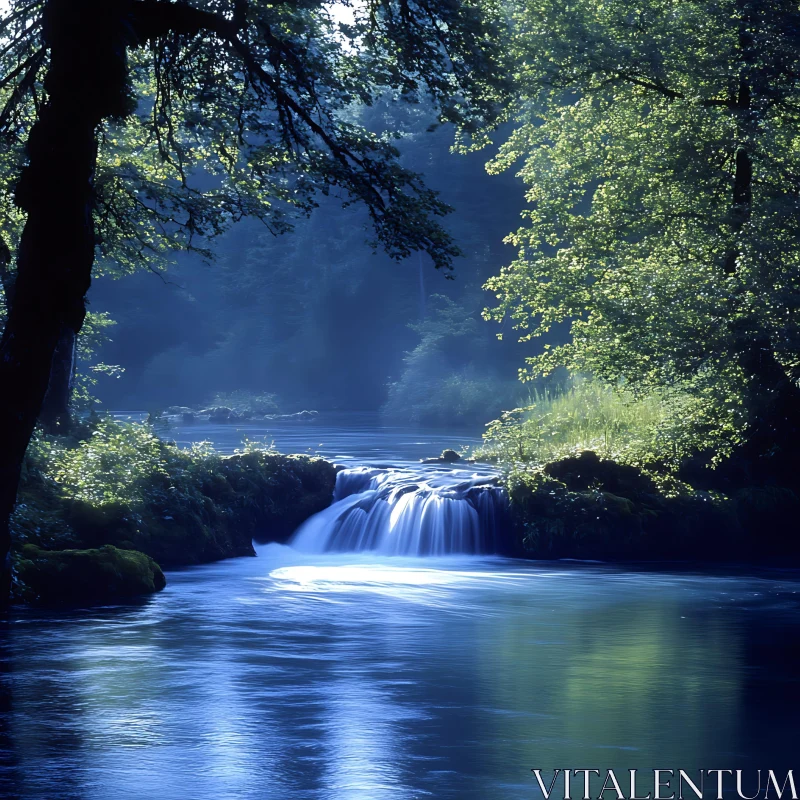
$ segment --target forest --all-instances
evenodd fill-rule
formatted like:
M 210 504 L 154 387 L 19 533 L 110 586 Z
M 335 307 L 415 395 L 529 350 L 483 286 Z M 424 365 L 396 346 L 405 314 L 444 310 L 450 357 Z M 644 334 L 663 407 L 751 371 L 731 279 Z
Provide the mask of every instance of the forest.
M 468 455 L 496 465 L 510 494 L 514 552 L 544 556 L 775 558 L 797 553 L 785 523 L 796 516 L 800 413 L 798 195 L 798 13 L 793 3 L 550 2 L 308 3 L 16 0 L 3 9 L 0 62 L 2 344 L 0 410 L 0 537 L 6 560 L 4 595 L 38 596 L 28 585 L 39 569 L 73 569 L 63 554 L 117 544 L 148 559 L 161 545 L 131 545 L 127 519 L 151 512 L 167 486 L 191 506 L 192 491 L 225 506 L 198 478 L 186 483 L 173 461 L 222 479 L 219 455 L 179 453 L 151 427 L 167 416 L 243 422 L 292 414 L 368 412 L 387 423 L 486 433 Z M 206 512 L 184 511 L 180 537 L 226 535 Z M 148 411 L 151 422 L 115 422 L 109 411 Z M 775 536 L 755 535 L 766 517 Z M 185 543 L 187 564 L 198 558 Z
M 674 797 L 674 788 L 707 798 L 796 798 L 800 621 L 800 3 L 782 0 L 0 0 L 0 800 L 526 800 L 582 790 L 586 799 Z M 597 781 L 614 773 L 631 777 L 631 792 Z

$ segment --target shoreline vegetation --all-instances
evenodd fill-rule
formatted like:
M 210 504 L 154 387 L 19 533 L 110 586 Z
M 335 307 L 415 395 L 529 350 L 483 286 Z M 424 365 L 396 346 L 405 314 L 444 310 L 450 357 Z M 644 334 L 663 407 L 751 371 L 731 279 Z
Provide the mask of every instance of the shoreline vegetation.
M 12 519 L 14 572 L 13 601 L 49 605 L 109 602 L 159 590 L 166 584 L 161 569 L 204 563 L 239 556 L 254 556 L 253 541 L 285 541 L 300 523 L 329 504 L 335 483 L 335 467 L 324 459 L 302 455 L 284 455 L 249 442 L 232 455 L 218 455 L 206 442 L 185 450 L 160 439 L 149 425 L 94 418 L 78 427 L 70 437 L 40 435 L 31 443 L 25 463 L 17 509 Z
M 696 453 L 680 436 L 680 398 L 640 398 L 589 379 L 577 378 L 566 389 L 532 395 L 530 405 L 507 413 L 487 427 L 484 445 L 468 455 L 449 450 L 422 462 L 457 466 L 482 461 L 496 465 L 509 495 L 508 551 L 521 558 L 651 562 L 680 560 L 710 563 L 798 563 L 800 548 L 788 532 L 800 513 L 800 493 L 793 473 L 783 481 L 754 481 L 729 453 Z M 282 454 L 261 444 L 247 442 L 232 455 L 220 455 L 206 442 L 185 450 L 161 439 L 153 425 L 93 416 L 74 425 L 70 436 L 38 435 L 30 446 L 24 467 L 18 507 L 11 521 L 14 539 L 14 602 L 44 605 L 108 603 L 161 590 L 166 582 L 162 569 L 255 555 L 252 542 L 285 541 L 304 520 L 331 504 L 337 467 L 323 458 Z M 233 408 L 234 413 L 247 419 L 249 409 Z
M 560 392 L 533 394 L 528 406 L 507 413 L 487 426 L 486 444 L 473 455 L 496 464 L 503 473 L 510 500 L 512 539 L 520 556 L 531 558 L 566 558 L 626 561 L 694 560 L 704 562 L 800 562 L 800 543 L 791 533 L 800 515 L 800 477 L 793 470 L 756 469 L 722 438 L 712 447 L 700 447 L 687 418 L 692 416 L 691 399 L 679 394 L 651 394 L 641 398 L 621 387 L 612 387 L 590 378 L 576 377 Z

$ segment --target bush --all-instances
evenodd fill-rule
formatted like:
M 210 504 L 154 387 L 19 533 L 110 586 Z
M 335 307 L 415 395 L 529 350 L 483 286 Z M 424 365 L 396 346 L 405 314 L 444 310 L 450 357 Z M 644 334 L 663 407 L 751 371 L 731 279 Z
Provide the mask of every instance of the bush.
M 283 541 L 309 516 L 331 503 L 336 471 L 330 462 L 307 456 L 286 456 L 250 443 L 232 456 L 219 456 L 206 444 L 185 451 L 160 440 L 147 425 L 115 422 L 99 420 L 81 441 L 42 436 L 34 440 L 29 450 L 20 491 L 20 502 L 11 522 L 17 548 L 32 544 L 44 551 L 99 549 L 109 545 L 128 551 L 140 551 L 165 566 L 196 564 L 233 556 L 254 555 L 252 541 Z
M 140 501 L 151 486 L 169 478 L 167 469 L 170 463 L 170 451 L 148 425 L 119 423 L 109 419 L 99 421 L 88 438 L 75 447 L 51 450 L 51 464 L 53 479 L 67 490 L 73 498 L 94 504 L 113 503 L 135 503 Z

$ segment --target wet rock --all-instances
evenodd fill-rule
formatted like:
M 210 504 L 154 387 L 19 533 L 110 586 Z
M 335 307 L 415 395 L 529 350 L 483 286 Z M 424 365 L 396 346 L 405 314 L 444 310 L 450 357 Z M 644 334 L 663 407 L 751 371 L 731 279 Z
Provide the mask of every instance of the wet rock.
M 302 411 L 290 414 L 267 414 L 262 417 L 266 420 L 277 421 L 307 421 L 315 419 L 318 416 L 319 412 L 315 410 L 304 410 Z
M 238 415 L 230 408 L 222 406 L 212 407 L 199 412 L 203 415 L 207 415 L 210 422 L 215 424 L 232 422 L 238 419 Z
M 160 566 L 151 558 L 140 552 L 121 549 L 108 545 L 96 549 L 48 551 L 27 543 L 17 558 L 16 573 L 24 586 L 25 600 L 39 605 L 91 605 L 112 603 L 160 591 L 167 583 Z
M 185 414 L 192 414 L 196 413 L 190 407 L 178 406 L 170 406 L 164 409 L 163 414 L 169 416 L 179 416 Z
M 453 464 L 461 461 L 462 459 L 461 455 L 452 449 L 445 449 L 439 457 L 426 459 L 422 459 L 420 463 L 427 464 Z

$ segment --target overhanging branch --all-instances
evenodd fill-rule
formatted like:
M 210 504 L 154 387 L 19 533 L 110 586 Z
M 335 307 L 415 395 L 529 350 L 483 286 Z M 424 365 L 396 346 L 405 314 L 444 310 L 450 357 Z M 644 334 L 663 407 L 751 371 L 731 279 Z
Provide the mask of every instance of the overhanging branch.
M 291 128 L 291 115 L 296 116 L 315 135 L 322 141 L 334 158 L 350 173 L 356 169 L 367 173 L 367 164 L 351 150 L 340 142 L 321 124 L 288 92 L 284 89 L 279 80 L 264 69 L 248 45 L 239 35 L 244 22 L 241 3 L 237 3 L 237 11 L 231 21 L 220 14 L 198 9 L 181 3 L 167 2 L 163 0 L 136 0 L 133 4 L 133 29 L 140 43 L 176 35 L 192 37 L 204 32 L 212 33 L 222 40 L 241 60 L 251 81 L 268 89 L 277 104 L 279 112 L 287 112 Z M 380 192 L 367 180 L 361 180 L 361 189 L 369 195 L 365 200 L 377 210 L 384 211 L 386 204 Z M 279 46 L 274 40 L 267 44 L 274 49 Z

